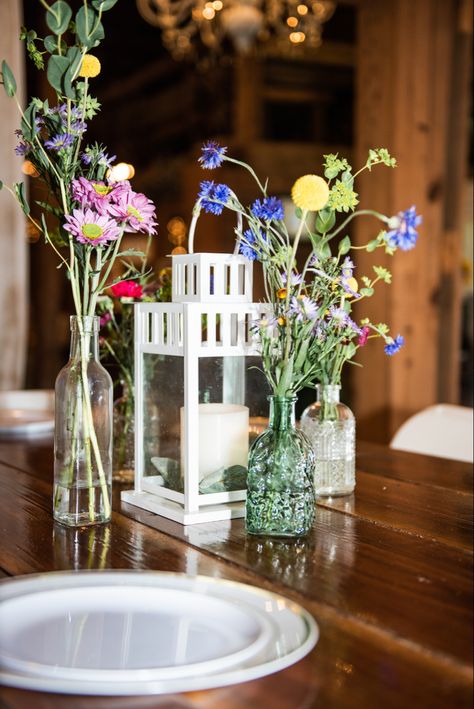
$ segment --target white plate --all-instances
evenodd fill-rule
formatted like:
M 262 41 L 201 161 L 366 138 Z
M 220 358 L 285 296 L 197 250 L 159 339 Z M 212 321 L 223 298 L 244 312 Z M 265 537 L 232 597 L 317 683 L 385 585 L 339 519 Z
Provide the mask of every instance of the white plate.
M 158 572 L 136 572 L 109 571 L 51 573 L 0 581 L 0 679 L 4 684 L 32 690 L 77 694 L 113 695 L 156 694 L 212 688 L 254 679 L 282 669 L 298 661 L 314 647 L 318 638 L 318 628 L 313 618 L 301 607 L 288 599 L 251 586 L 210 578 Z
M 54 390 L 19 390 L 17 391 L 0 391 L 0 436 L 39 434 L 50 433 L 54 428 Z

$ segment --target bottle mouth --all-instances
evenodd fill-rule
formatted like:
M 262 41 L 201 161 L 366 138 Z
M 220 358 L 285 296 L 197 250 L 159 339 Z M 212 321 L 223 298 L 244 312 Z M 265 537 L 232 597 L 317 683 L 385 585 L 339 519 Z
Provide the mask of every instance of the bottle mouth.
M 83 316 L 71 315 L 70 318 L 70 328 L 72 332 L 95 333 L 99 331 L 100 318 L 96 315 L 92 316 Z

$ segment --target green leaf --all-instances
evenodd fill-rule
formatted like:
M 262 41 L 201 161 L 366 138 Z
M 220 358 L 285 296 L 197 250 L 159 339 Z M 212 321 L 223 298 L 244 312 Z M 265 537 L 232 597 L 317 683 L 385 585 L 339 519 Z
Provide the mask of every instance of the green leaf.
M 30 103 L 26 110 L 25 110 L 21 120 L 21 130 L 24 137 L 28 142 L 33 142 L 36 133 L 35 128 L 35 119 L 37 108 L 34 98 Z
M 351 248 L 351 241 L 349 237 L 350 236 L 347 236 L 343 238 L 339 244 L 338 251 L 339 249 L 339 254 L 343 255 L 348 253 Z
M 322 259 L 326 259 L 331 257 L 331 250 L 329 244 L 326 242 L 318 244 L 317 255 Z
M 50 84 L 59 94 L 63 93 L 63 79 L 70 65 L 70 61 L 67 57 L 58 55 L 52 55 L 48 62 L 47 77 Z
M 71 47 L 67 53 L 67 58 L 70 64 L 63 77 L 62 83 L 64 95 L 73 100 L 77 98 L 76 93 L 76 89 L 74 88 L 72 83 L 75 78 L 81 62 L 82 56 L 81 50 L 77 47 Z
M 363 296 L 369 297 L 373 295 L 374 293 L 374 289 L 372 288 L 363 288 L 360 290 L 360 294 Z
M 84 47 L 89 48 L 97 46 L 104 37 L 105 35 L 102 24 L 98 20 L 98 16 L 96 11 L 90 7 L 84 8 L 82 6 L 76 15 L 76 34 L 79 40 Z
M 366 251 L 370 253 L 371 252 L 375 251 L 378 246 L 378 240 L 373 240 L 369 242 L 366 247 Z
M 6 61 L 2 61 L 2 70 L 1 70 L 4 88 L 6 92 L 9 97 L 13 97 L 15 95 L 17 87 L 15 79 L 13 74 Z
M 392 275 L 388 270 L 383 267 L 379 266 L 373 266 L 373 269 L 377 276 L 382 279 L 385 283 L 390 284 Z
M 39 200 L 35 200 L 35 203 L 39 206 L 44 210 L 50 213 L 59 218 L 61 218 L 63 214 L 62 210 L 58 207 L 56 207 L 47 202 L 46 202 Z
M 336 218 L 335 212 L 331 208 L 326 207 L 318 211 L 315 223 L 315 228 L 319 233 L 324 234 L 331 230 L 335 224 Z
M 296 217 L 301 220 L 303 214 L 303 210 L 299 207 L 296 207 L 295 212 Z
M 49 35 L 44 38 L 44 45 L 47 50 L 50 54 L 54 54 L 57 50 L 57 39 L 54 35 Z
M 91 4 L 97 11 L 101 11 L 103 12 L 109 10 L 116 4 L 118 0 L 92 0 Z
M 22 182 L 12 184 L 16 196 L 25 215 L 29 215 L 30 209 L 28 202 L 26 200 L 24 193 L 24 183 Z
M 49 28 L 54 34 L 59 35 L 64 33 L 68 26 L 72 16 L 72 11 L 68 4 L 62 0 L 58 0 L 51 6 L 50 6 L 46 13 L 46 21 Z
M 118 253 L 116 257 L 134 256 L 139 257 L 144 257 L 145 253 L 139 250 L 136 250 L 132 248 L 125 250 Z
M 3 183 L 4 182 L 0 181 L 0 191 L 3 187 Z

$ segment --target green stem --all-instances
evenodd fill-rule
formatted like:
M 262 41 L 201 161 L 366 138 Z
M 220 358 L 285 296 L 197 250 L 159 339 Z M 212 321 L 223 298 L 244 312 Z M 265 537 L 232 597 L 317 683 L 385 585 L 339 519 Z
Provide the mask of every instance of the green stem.
M 358 210 L 354 212 L 336 229 L 331 233 L 327 235 L 327 242 L 333 238 L 345 228 L 356 216 L 369 215 L 373 216 L 385 223 L 387 219 L 385 215 L 379 213 L 373 210 L 367 210 Z
M 295 238 L 287 267 L 287 272 L 286 276 L 287 280 L 287 290 L 285 304 L 285 308 L 287 315 L 289 310 L 290 295 L 291 287 L 290 288 L 292 270 L 296 259 L 296 254 L 297 250 L 308 212 L 305 208 L 303 211 Z M 290 330 L 290 320 L 288 316 L 286 316 L 285 337 L 285 346 L 284 363 L 287 364 L 289 359 L 291 345 Z

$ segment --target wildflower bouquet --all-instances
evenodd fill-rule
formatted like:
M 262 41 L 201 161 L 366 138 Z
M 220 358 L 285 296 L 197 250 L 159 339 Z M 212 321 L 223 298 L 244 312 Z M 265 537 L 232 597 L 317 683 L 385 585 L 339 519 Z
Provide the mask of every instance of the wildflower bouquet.
M 228 156 L 226 148 L 210 140 L 203 148 L 200 163 L 204 169 L 216 169 L 225 161 L 239 165 L 251 173 L 261 193 L 250 207 L 243 206 L 229 186 L 208 180 L 201 183 L 190 233 L 190 251 L 192 247 L 193 227 L 201 211 L 219 216 L 225 208 L 237 212 L 244 224 L 236 230 L 240 254 L 262 264 L 268 312 L 256 326 L 260 337 L 264 373 L 275 396 L 293 396 L 304 387 L 313 386 L 316 382 L 339 383 L 344 363 L 352 360 L 358 350 L 371 338 L 382 337 L 387 355 L 394 355 L 403 344 L 403 336 L 392 337 L 385 323 L 374 324 L 366 318 L 356 322 L 351 316 L 353 304 L 373 295 L 377 282 L 391 282 L 391 273 L 381 266 L 374 266 L 372 276 L 362 276 L 360 285 L 354 277 L 354 264 L 348 253 L 352 250 L 363 248 L 370 252 L 380 249 L 391 255 L 398 249 L 408 250 L 414 247 L 417 239 L 416 228 L 421 220 L 413 207 L 391 218 L 369 209 L 357 209 L 358 196 L 355 190 L 355 178 L 364 170 L 372 170 L 377 164 L 393 168 L 397 163 L 385 149 L 370 150 L 365 164 L 355 174 L 347 160 L 336 155 L 325 155 L 324 176 L 306 175 L 295 181 L 291 195 L 300 222 L 294 238 L 289 236 L 281 199 L 267 193 L 267 184 L 262 183 L 250 166 Z M 353 245 L 345 230 L 354 217 L 370 215 L 381 221 L 382 227 L 374 239 L 362 247 Z M 298 260 L 298 250 L 302 236 L 308 237 L 311 245 L 310 253 L 302 264 Z M 337 216 L 342 213 L 348 215 L 336 226 Z
M 45 18 L 50 34 L 43 38 L 23 28 L 21 32 L 28 54 L 38 69 L 46 71 L 47 78 L 56 95 L 55 106 L 34 96 L 24 111 L 18 106 L 21 116 L 16 153 L 28 162 L 28 173 L 37 176 L 44 189 L 44 198 L 36 202 L 41 216 L 34 217 L 26 197 L 23 183 L 15 183 L 10 189 L 27 217 L 54 251 L 70 283 L 76 313 L 75 334 L 79 346 L 70 370 L 67 391 L 74 392 L 74 401 L 64 406 L 56 400 L 55 479 L 55 517 L 67 524 L 101 522 L 110 517 L 110 492 L 107 481 L 111 446 L 106 439 L 99 441 L 97 429 L 97 417 L 106 415 L 107 404 L 94 406 L 91 400 L 91 374 L 94 356 L 91 352 L 97 303 L 103 291 L 113 285 L 112 268 L 116 258 L 138 253 L 133 250 L 121 250 L 122 235 L 127 231 L 155 234 L 155 206 L 146 196 L 133 191 L 129 182 L 114 180 L 113 161 L 101 144 L 84 144 L 88 121 L 99 111 L 100 103 L 89 93 L 89 81 L 100 73 L 100 61 L 88 52 L 99 45 L 104 36 L 102 17 L 118 0 L 85 0 L 75 15 L 68 1 L 58 0 L 52 4 L 39 0 L 45 8 Z M 86 509 L 79 519 L 69 514 L 69 507 L 78 506 L 74 489 L 78 477 L 87 494 Z M 16 81 L 7 63 L 3 61 L 1 67 L 2 82 L 7 95 L 16 101 Z M 58 437 L 60 427 L 68 443 L 65 447 Z M 96 496 L 100 497 L 100 513 L 96 508 Z M 121 279 L 130 277 L 128 270 Z M 101 493 L 93 492 L 97 485 Z

